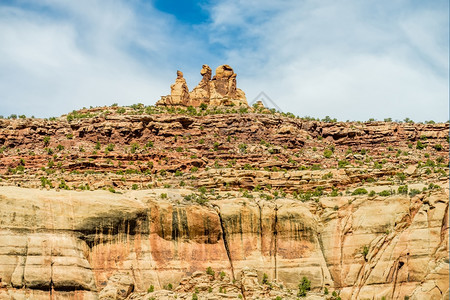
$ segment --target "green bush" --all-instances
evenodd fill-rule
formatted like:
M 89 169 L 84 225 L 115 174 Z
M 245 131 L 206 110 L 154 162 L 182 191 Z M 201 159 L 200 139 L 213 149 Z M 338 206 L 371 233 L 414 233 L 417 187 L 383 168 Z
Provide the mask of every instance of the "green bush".
M 331 158 L 331 157 L 333 153 L 330 149 L 326 149 L 325 151 L 324 149 L 324 157 L 327 158 Z
M 387 190 L 383 190 L 383 191 L 378 193 L 378 195 L 385 197 L 390 196 L 392 194 L 391 191 Z
M 45 136 L 43 139 L 44 145 L 47 146 L 49 145 L 50 140 L 50 136 Z
M 401 194 L 408 194 L 408 186 L 406 185 L 402 185 L 404 186 L 399 186 L 398 189 L 398 193 Z
M 359 195 L 368 194 L 368 191 L 366 189 L 362 188 L 359 188 L 355 189 L 352 193 L 352 195 Z
M 268 284 L 268 275 L 265 273 L 264 272 L 262 280 L 262 284 Z
M 367 260 L 367 256 L 369 252 L 369 247 L 365 245 L 363 248 L 362 253 L 363 256 L 365 260 Z
M 302 280 L 298 286 L 298 291 L 297 296 L 300 297 L 305 297 L 308 291 L 310 291 L 311 287 L 311 281 L 309 280 L 305 277 L 303 277 Z
M 406 175 L 403 173 L 397 173 L 396 175 L 398 179 L 402 182 L 404 182 L 405 178 L 406 180 Z
M 421 142 L 422 141 L 417 141 L 416 145 L 416 149 L 417 149 L 421 150 L 426 148 L 426 145 Z
M 215 273 L 211 267 L 208 267 L 206 271 L 206 274 L 213 276 L 215 275 Z
M 342 160 L 338 161 L 338 167 L 341 168 L 342 168 L 349 164 L 349 162 L 345 160 Z
M 152 285 L 151 284 L 147 291 L 149 293 L 150 293 L 154 292 L 154 286 Z
M 132 143 L 131 148 L 131 153 L 133 154 L 137 152 L 135 151 L 139 149 L 139 145 L 136 143 Z
M 442 151 L 443 149 L 443 148 L 441 144 L 436 144 L 432 147 L 437 151 Z
M 240 152 L 242 153 L 246 153 L 247 151 L 247 146 L 248 148 L 247 144 L 240 144 L 239 147 Z
M 132 187 L 133 190 L 137 190 L 138 189 L 138 185 L 137 184 L 133 184 Z

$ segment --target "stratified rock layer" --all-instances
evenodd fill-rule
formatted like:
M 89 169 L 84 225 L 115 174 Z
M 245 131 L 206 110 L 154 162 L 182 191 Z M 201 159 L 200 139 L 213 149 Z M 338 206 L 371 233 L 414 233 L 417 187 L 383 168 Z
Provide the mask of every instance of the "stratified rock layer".
M 55 120 L 29 119 L 0 119 L 0 299 L 176 299 L 192 299 L 194 292 L 201 299 L 221 299 L 241 297 L 248 299 L 295 299 L 299 282 L 305 277 L 312 282 L 306 299 L 333 299 L 332 292 L 336 292 L 343 299 L 448 299 L 448 124 L 417 124 L 386 122 L 321 122 L 275 113 L 263 108 L 214 107 L 194 109 L 135 105 L 127 108 L 118 106 L 80 110 Z M 218 72 L 220 78 L 232 78 L 230 71 L 225 68 Z M 204 83 L 210 79 L 208 68 L 204 67 Z M 215 275 L 202 273 L 209 267 L 215 271 Z

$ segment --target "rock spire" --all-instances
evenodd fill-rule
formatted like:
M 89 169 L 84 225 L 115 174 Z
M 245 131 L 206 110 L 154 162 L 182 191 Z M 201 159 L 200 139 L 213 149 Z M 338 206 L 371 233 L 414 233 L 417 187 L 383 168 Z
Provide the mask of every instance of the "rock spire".
M 245 94 L 242 90 L 237 88 L 236 83 L 236 77 L 237 75 L 229 65 L 222 65 L 217 68 L 215 76 L 211 78 L 212 74 L 211 68 L 207 65 L 203 65 L 200 73 L 203 77 L 197 86 L 191 92 L 190 93 L 185 80 L 181 71 L 177 71 L 177 78 L 174 84 L 171 85 L 171 94 L 166 96 L 162 96 L 160 100 L 155 104 L 159 106 L 188 106 L 199 107 L 202 103 L 211 106 L 248 106 Z

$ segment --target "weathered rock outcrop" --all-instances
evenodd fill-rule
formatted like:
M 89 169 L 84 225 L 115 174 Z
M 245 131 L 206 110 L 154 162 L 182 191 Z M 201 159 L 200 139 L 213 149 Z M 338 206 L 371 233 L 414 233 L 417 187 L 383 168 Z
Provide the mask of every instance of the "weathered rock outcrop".
M 186 106 L 190 105 L 190 99 L 189 90 L 186 82 L 181 71 L 177 71 L 177 77 L 174 84 L 171 85 L 171 95 L 163 96 L 160 101 L 162 103 L 169 106 Z
M 211 79 L 212 72 L 210 67 L 207 65 L 203 65 L 200 74 L 202 75 L 202 79 L 198 85 L 189 93 L 187 85 L 182 73 L 177 70 L 177 78 L 175 83 L 171 87 L 171 95 L 161 97 L 161 99 L 155 104 L 161 106 L 168 106 L 175 107 L 179 106 L 186 107 L 191 106 L 198 107 L 202 104 L 218 107 L 219 106 L 243 106 L 248 107 L 248 104 L 246 100 L 245 93 L 236 87 L 236 74 L 229 65 L 221 65 L 216 70 L 216 75 Z

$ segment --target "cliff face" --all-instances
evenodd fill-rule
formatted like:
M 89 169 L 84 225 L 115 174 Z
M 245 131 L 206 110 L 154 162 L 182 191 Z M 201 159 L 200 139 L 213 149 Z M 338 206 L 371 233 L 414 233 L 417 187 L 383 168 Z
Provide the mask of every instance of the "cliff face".
M 54 121 L 25 119 L 0 121 L 0 299 L 125 299 L 175 299 L 190 299 L 197 290 L 204 299 L 236 298 L 240 294 L 247 299 L 296 298 L 296 293 L 286 289 L 296 289 L 304 276 L 311 281 L 310 299 L 380 299 L 445 299 L 449 297 L 448 212 L 448 124 L 402 124 L 386 122 L 362 123 L 330 123 L 299 119 L 261 111 L 177 111 L 160 108 L 137 106 L 133 108 L 110 107 L 79 111 Z M 216 276 L 197 273 L 209 267 L 216 271 Z M 145 293 L 152 284 L 156 291 Z M 268 281 L 261 285 L 265 273 Z M 171 283 L 176 291 L 168 291 Z
M 255 267 L 261 279 L 263 272 L 294 289 L 304 275 L 311 280 L 313 290 L 323 289 L 340 290 L 342 299 L 368 299 L 384 296 L 388 299 L 401 299 L 406 295 L 414 295 L 413 299 L 444 299 L 448 294 L 448 193 L 439 191 L 410 198 L 406 196 L 376 197 L 357 196 L 323 200 L 319 206 L 281 198 L 274 201 L 230 197 L 214 201 L 202 206 L 185 201 L 181 197 L 188 190 L 170 190 L 167 199 L 161 199 L 160 194 L 166 190 L 132 191 L 119 195 L 103 191 L 86 192 L 34 190 L 3 186 L 0 190 L 1 221 L 0 276 L 5 287 L 0 292 L 3 298 L 15 298 L 22 294 L 32 295 L 36 298 L 48 298 L 49 292 L 57 297 L 95 298 L 111 276 L 117 272 L 130 274 L 137 290 L 146 290 L 151 284 L 158 288 L 178 282 L 187 274 L 210 267 L 216 270 L 223 270 L 233 278 L 245 267 Z

